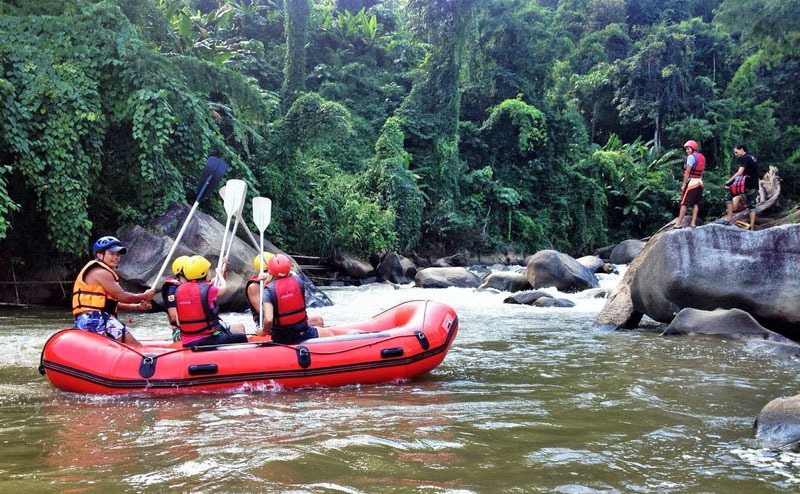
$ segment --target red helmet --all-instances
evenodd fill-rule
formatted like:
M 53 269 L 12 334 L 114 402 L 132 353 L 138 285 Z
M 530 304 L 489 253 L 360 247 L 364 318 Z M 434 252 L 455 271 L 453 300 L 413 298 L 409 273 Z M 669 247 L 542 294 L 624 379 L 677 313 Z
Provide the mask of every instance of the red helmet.
M 291 268 L 291 262 L 288 257 L 282 254 L 279 254 L 272 257 L 269 261 L 269 271 L 270 275 L 276 278 L 286 277 L 289 273 Z
M 685 148 L 688 147 L 694 150 L 695 151 L 697 151 L 698 147 L 698 146 L 697 142 L 693 140 L 690 140 L 686 142 L 683 147 Z

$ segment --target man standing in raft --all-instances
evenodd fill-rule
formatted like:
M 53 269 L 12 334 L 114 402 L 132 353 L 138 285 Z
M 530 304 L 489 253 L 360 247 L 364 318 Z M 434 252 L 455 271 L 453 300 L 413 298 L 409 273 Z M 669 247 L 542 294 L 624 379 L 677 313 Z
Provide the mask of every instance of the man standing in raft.
M 150 309 L 150 301 L 156 292 L 152 288 L 138 295 L 124 291 L 119 283 L 119 277 L 115 271 L 127 249 L 118 239 L 112 236 L 103 236 L 93 244 L 94 259 L 88 262 L 79 273 L 73 287 L 72 308 L 75 318 L 75 327 L 80 330 L 89 331 L 132 345 L 140 344 L 127 330 L 126 326 L 116 318 L 117 310 Z
M 321 327 L 323 323 L 322 317 L 316 316 L 310 321 L 306 311 L 304 285 L 298 276 L 290 275 L 291 261 L 284 254 L 279 254 L 272 257 L 269 261 L 269 273 L 275 279 L 265 287 L 262 306 L 264 327 L 259 331 L 259 335 L 271 334 L 274 342 L 284 344 L 293 344 L 319 336 L 318 328 L 313 326 L 310 322 L 317 324 Z M 323 336 L 327 336 L 330 332 L 324 331 Z
M 682 228 L 685 215 L 688 207 L 692 207 L 692 217 L 690 225 L 692 228 L 696 227 L 696 223 L 699 207 L 703 202 L 703 186 L 702 177 L 705 165 L 705 158 L 701 153 L 697 152 L 698 146 L 697 142 L 693 140 L 689 140 L 684 145 L 687 156 L 684 166 L 684 173 L 681 190 L 682 195 L 679 215 L 674 228 Z
M 220 319 L 217 298 L 227 291 L 224 272 L 218 274 L 220 286 L 216 286 L 207 280 L 211 263 L 202 256 L 197 255 L 189 258 L 183 266 L 183 275 L 187 281 L 176 290 L 176 305 L 178 325 L 180 332 L 180 338 L 184 347 L 203 345 L 215 345 L 247 342 L 243 324 L 230 325 Z

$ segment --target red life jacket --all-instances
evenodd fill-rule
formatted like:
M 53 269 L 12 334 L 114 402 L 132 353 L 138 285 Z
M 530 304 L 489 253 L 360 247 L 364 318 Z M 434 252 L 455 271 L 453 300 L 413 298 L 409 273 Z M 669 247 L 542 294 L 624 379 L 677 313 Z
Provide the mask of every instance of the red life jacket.
M 736 177 L 730 187 L 730 191 L 733 196 L 744 194 L 745 192 L 746 181 L 748 177 L 746 176 L 740 176 Z
M 245 296 L 247 300 L 248 305 L 250 306 L 250 310 L 253 317 L 254 321 L 259 322 L 259 317 L 260 309 L 253 306 L 249 298 L 248 294 L 249 290 L 249 286 L 254 283 L 258 285 L 259 283 L 258 276 L 252 276 L 247 282 L 245 288 Z
M 191 281 L 181 285 L 176 292 L 176 306 L 178 317 L 180 323 L 179 327 L 182 335 L 190 335 L 194 336 L 204 334 L 210 335 L 216 330 L 219 323 L 219 309 L 216 300 L 212 308 L 208 302 L 208 294 L 211 284 L 205 281 Z
M 700 152 L 695 152 L 696 160 L 697 160 L 693 170 L 690 171 L 689 178 L 702 178 L 703 173 L 706 161 L 704 156 Z
M 306 321 L 307 317 L 303 285 L 293 276 L 276 279 L 267 286 L 270 293 L 270 297 L 274 310 L 274 316 L 273 327 L 288 327 Z

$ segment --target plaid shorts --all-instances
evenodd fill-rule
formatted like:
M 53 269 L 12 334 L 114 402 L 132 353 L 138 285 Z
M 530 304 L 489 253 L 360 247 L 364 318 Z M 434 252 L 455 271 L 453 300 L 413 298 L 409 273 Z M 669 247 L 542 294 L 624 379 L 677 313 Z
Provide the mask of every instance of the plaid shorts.
M 114 316 L 102 311 L 93 311 L 91 312 L 84 312 L 77 317 L 75 323 L 75 327 L 80 330 L 93 332 L 119 341 L 123 340 L 126 332 L 126 326 Z
M 745 193 L 739 195 L 745 203 L 748 212 L 755 211 L 759 196 L 759 189 L 745 189 Z M 729 189 L 726 194 L 726 204 L 732 203 L 735 196 L 734 197 Z

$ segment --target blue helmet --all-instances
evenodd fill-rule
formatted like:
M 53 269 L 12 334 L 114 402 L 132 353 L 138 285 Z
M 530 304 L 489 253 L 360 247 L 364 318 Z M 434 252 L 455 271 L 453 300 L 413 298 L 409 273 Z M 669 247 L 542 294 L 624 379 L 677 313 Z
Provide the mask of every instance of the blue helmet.
M 95 241 L 93 245 L 93 254 L 97 254 L 99 252 L 111 251 L 112 252 L 118 252 L 123 255 L 127 253 L 127 248 L 123 245 L 120 240 L 115 237 L 111 236 L 104 236 Z

